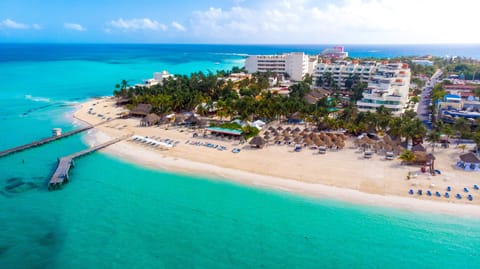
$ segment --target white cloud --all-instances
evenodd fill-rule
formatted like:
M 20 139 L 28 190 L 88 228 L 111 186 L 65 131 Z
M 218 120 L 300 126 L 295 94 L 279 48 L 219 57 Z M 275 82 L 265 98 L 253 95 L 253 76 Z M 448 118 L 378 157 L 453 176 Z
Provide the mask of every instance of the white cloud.
M 476 24 L 476 7 L 454 11 L 449 1 L 405 0 L 400 3 L 398 0 L 350 0 L 322 2 L 311 0 L 268 0 L 247 7 L 239 0 L 233 7 L 226 9 L 212 7 L 208 9 L 194 12 L 191 22 L 192 31 L 199 38 L 207 38 L 219 42 L 280 43 L 454 43 L 462 42 L 471 43 L 480 43 L 480 35 L 475 35 L 471 30 Z M 471 0 L 456 0 L 455 6 L 472 6 Z
M 74 23 L 64 23 L 64 28 L 69 30 L 80 31 L 86 31 L 87 29 L 82 26 L 82 25 Z
M 175 21 L 173 21 L 171 25 L 173 25 L 171 26 L 179 31 L 186 31 L 185 25 L 184 27 L 182 24 L 181 24 Z
M 41 30 L 42 28 L 42 26 L 38 24 L 32 24 L 32 28 L 36 30 Z
M 133 19 L 125 20 L 121 18 L 117 20 L 113 20 L 110 22 L 110 26 L 127 31 L 132 30 L 130 31 L 141 30 L 148 30 L 159 31 L 157 30 L 165 31 L 169 28 L 164 24 L 159 23 L 158 21 L 147 18 L 139 19 L 135 18 Z
M 25 24 L 13 21 L 14 20 L 8 19 L 6 19 L 0 22 L 0 28 L 18 29 L 29 29 L 30 27 L 30 25 Z

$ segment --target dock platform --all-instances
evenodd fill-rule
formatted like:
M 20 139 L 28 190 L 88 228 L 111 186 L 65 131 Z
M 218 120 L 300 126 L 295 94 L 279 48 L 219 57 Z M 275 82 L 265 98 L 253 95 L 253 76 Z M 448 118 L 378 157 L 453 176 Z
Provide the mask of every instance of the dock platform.
M 119 142 L 131 136 L 127 135 L 98 145 L 81 151 L 64 157 L 59 158 L 57 168 L 51 178 L 48 184 L 48 190 L 56 190 L 61 189 L 62 186 L 69 181 L 69 171 L 73 164 L 73 159 L 89 154 L 106 147 Z
M 67 137 L 89 130 L 95 127 L 96 126 L 92 125 L 90 126 L 89 126 L 78 129 L 64 133 L 58 136 L 54 136 L 38 140 L 24 145 L 9 149 L 2 151 L 0 151 L 0 157 L 2 157 L 15 153 L 31 148 L 39 146 L 48 143 Z

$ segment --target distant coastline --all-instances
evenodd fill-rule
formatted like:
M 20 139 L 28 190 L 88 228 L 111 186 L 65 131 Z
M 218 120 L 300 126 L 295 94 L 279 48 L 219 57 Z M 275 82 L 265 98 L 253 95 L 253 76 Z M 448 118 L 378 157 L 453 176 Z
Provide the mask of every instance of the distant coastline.
M 20 60 L 25 60 L 24 55 L 20 51 L 31 48 L 43 50 L 53 48 L 57 51 L 55 55 L 45 54 L 28 55 L 28 60 L 68 60 L 82 59 L 82 50 L 77 49 L 82 47 L 95 49 L 97 47 L 102 54 L 98 56 L 104 57 L 108 56 L 108 52 L 104 52 L 103 48 L 113 48 L 116 50 L 129 49 L 138 52 L 137 57 L 147 57 L 152 55 L 147 53 L 153 49 L 159 52 L 173 50 L 184 50 L 188 55 L 203 54 L 227 54 L 230 56 L 236 55 L 240 58 L 246 55 L 263 54 L 277 54 L 289 52 L 300 51 L 310 54 L 317 54 L 321 51 L 334 45 L 342 45 L 352 58 L 365 58 L 369 57 L 378 58 L 391 58 L 405 56 L 418 56 L 429 55 L 442 57 L 446 55 L 480 59 L 480 44 L 384 44 L 380 45 L 376 44 L 344 44 L 340 43 L 332 44 L 130 44 L 126 43 L 118 44 L 87 44 L 59 43 L 4 43 L 0 45 L 0 62 Z

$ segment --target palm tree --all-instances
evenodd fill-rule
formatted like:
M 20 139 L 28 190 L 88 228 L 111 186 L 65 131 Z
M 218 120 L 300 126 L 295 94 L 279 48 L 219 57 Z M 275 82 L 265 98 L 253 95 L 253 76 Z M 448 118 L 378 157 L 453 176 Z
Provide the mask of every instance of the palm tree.
M 421 138 L 424 137 L 427 132 L 427 130 L 423 123 L 417 118 L 412 119 L 404 121 L 401 128 L 402 134 L 406 139 L 407 145 L 410 138 L 411 138 L 413 143 L 413 139 L 417 138 Z
M 468 133 L 470 132 L 470 124 L 466 119 L 462 118 L 457 118 L 459 119 L 456 119 L 453 125 L 454 130 L 462 137 L 463 137 Z
M 429 134 L 428 132 L 426 139 L 431 142 L 432 148 L 432 153 L 434 152 L 435 144 L 440 142 L 440 133 L 434 130 L 432 130 Z
M 406 163 L 410 163 L 416 160 L 414 159 L 416 158 L 413 152 L 409 150 L 405 150 L 399 157 L 399 159 Z

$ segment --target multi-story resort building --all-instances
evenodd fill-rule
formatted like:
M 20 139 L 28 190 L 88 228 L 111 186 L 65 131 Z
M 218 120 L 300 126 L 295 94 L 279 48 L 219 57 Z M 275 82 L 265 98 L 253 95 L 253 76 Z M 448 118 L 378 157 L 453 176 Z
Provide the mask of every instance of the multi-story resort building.
M 357 102 L 357 106 L 360 111 L 373 111 L 382 106 L 391 109 L 394 115 L 401 115 L 408 107 L 411 72 L 408 65 L 404 63 L 395 63 L 368 61 L 361 62 L 357 60 L 351 61 L 340 61 L 333 63 L 328 59 L 322 62 L 317 64 L 318 58 L 310 57 L 303 53 L 296 52 L 279 55 L 258 55 L 250 56 L 246 59 L 245 66 L 248 73 L 263 72 L 273 72 L 279 74 L 285 73 L 289 75 L 291 80 L 296 81 L 302 80 L 306 74 L 313 74 L 314 85 L 318 85 L 319 79 L 324 78 L 329 73 L 330 77 L 339 89 L 345 90 L 347 80 L 352 79 L 358 82 L 368 83 L 368 87 L 363 93 L 363 98 Z M 336 49 L 339 53 L 344 51 Z
M 474 124 L 476 119 L 480 118 L 480 98 L 476 96 L 473 91 L 477 87 L 474 85 L 445 85 L 444 88 L 448 94 L 444 96 L 442 100 L 437 103 L 438 118 L 445 122 L 453 123 L 457 118 L 462 118 L 466 119 L 470 121 Z
M 375 73 L 377 63 L 372 61 L 364 62 L 360 64 L 357 60 L 350 62 L 346 61 L 342 61 L 338 62 L 332 64 L 328 59 L 322 63 L 317 64 L 314 70 L 313 78 L 316 86 L 320 78 L 325 78 L 326 73 L 330 73 L 333 80 L 338 87 L 343 90 L 346 89 L 346 83 L 347 79 L 356 77 L 359 82 L 369 82 L 372 78 Z
M 403 113 L 406 107 L 408 107 L 409 95 L 409 90 L 411 73 L 408 64 L 400 63 L 388 63 L 384 62 L 376 67 L 375 73 L 368 84 L 368 88 L 363 93 L 363 98 L 357 102 L 357 108 L 361 111 L 374 111 L 381 106 L 391 109 L 394 115 L 399 115 Z
M 297 81 L 301 81 L 307 73 L 311 72 L 312 65 L 310 59 L 310 57 L 302 52 L 296 52 L 292 53 L 288 53 L 279 55 L 253 55 L 248 57 L 245 62 L 245 67 L 248 73 L 263 72 L 268 72 L 268 71 L 279 74 L 287 73 L 291 80 Z

